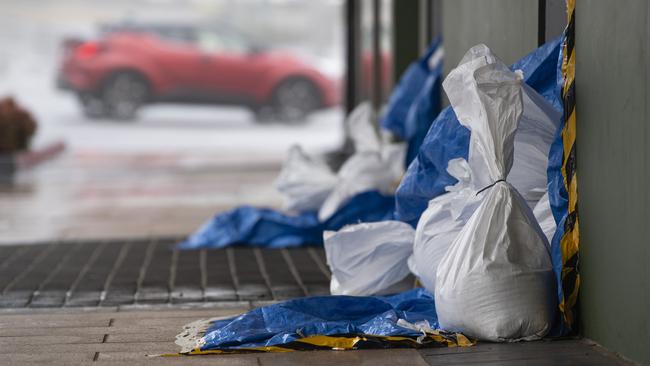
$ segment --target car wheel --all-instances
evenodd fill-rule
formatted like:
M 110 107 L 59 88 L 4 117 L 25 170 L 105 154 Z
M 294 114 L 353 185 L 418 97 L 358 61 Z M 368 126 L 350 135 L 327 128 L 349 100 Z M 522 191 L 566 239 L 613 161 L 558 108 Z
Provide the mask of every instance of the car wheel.
M 305 121 L 307 115 L 320 107 L 320 93 L 314 84 L 308 80 L 300 79 L 293 79 L 284 82 L 278 86 L 273 95 L 273 108 L 275 116 L 279 121 L 293 123 Z
M 87 94 L 79 94 L 78 98 L 83 110 L 85 116 L 90 119 L 97 119 L 101 118 L 106 117 L 106 110 L 103 101 L 99 98 L 93 95 Z
M 149 96 L 149 84 L 140 76 L 133 73 L 124 72 L 116 74 L 110 77 L 104 85 L 102 95 L 102 101 L 108 115 L 114 119 L 123 120 L 134 120 L 138 110 L 147 100 Z

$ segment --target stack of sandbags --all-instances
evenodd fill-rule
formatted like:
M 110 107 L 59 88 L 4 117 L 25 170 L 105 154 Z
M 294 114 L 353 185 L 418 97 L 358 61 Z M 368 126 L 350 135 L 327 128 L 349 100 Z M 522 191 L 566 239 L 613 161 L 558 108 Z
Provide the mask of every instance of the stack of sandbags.
M 353 197 L 361 193 L 371 191 L 377 191 L 385 195 L 393 194 L 403 174 L 406 149 L 406 143 L 393 143 L 388 140 L 387 135 L 381 135 L 375 127 L 372 121 L 372 106 L 367 102 L 358 106 L 350 116 L 348 123 L 355 150 L 354 154 L 342 165 L 336 176 L 337 180 L 333 190 L 323 203 L 318 213 L 319 221 L 324 222 L 331 217 L 346 203 Z
M 354 154 L 343 164 L 338 172 L 334 173 L 321 158 L 307 155 L 299 146 L 292 147 L 283 165 L 282 170 L 275 183 L 277 189 L 283 197 L 285 211 L 306 212 L 318 211 L 319 222 L 324 222 L 331 218 L 339 209 L 357 195 L 369 191 L 377 191 L 385 195 L 393 194 L 403 173 L 406 148 L 406 144 L 389 142 L 387 136 L 379 134 L 373 123 L 373 112 L 370 103 L 365 102 L 356 107 L 349 117 L 347 122 L 354 147 Z

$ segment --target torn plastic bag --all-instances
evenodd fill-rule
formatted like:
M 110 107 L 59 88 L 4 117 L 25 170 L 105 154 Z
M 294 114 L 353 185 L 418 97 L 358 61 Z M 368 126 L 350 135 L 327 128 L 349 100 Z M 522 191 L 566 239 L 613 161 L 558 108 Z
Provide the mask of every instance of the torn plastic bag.
M 355 152 L 342 166 L 337 175 L 337 181 L 335 187 L 320 208 L 318 215 L 320 221 L 324 222 L 334 215 L 350 198 L 362 192 L 375 190 L 387 195 L 393 193 L 404 171 L 404 155 L 407 147 L 402 143 L 389 143 L 382 140 L 373 126 L 370 118 L 350 118 L 350 131 L 355 147 Z M 360 115 L 370 115 L 370 106 L 367 102 L 356 109 Z
M 473 344 L 464 335 L 438 331 L 435 306 L 432 296 L 423 289 L 416 289 L 398 295 L 377 297 L 332 296 L 302 298 L 258 308 L 233 318 L 202 320 L 186 325 L 184 331 L 176 337 L 182 354 L 232 353 L 257 351 L 270 352 L 283 352 L 299 350 L 396 348 L 417 347 L 436 344 L 440 346 L 465 346 Z
M 220 248 L 235 245 L 275 248 L 292 247 L 310 245 L 322 245 L 323 230 L 337 230 L 346 225 L 353 223 L 389 220 L 393 218 L 394 208 L 394 197 L 384 195 L 375 191 L 360 193 L 351 199 L 327 221 L 319 222 L 316 211 L 293 215 L 286 214 L 271 209 L 243 206 L 216 215 L 208 221 L 196 232 L 177 247 L 181 249 Z
M 407 142 L 406 166 L 414 159 L 425 136 L 432 122 L 440 111 L 441 88 L 443 49 L 441 41 L 437 39 L 431 44 L 423 57 L 409 66 L 395 87 L 389 99 L 386 112 L 380 122 L 382 128 L 391 132 L 400 139 Z
M 415 226 L 421 214 L 427 207 L 430 200 L 445 192 L 445 187 L 456 184 L 456 180 L 446 172 L 449 160 L 456 158 L 468 158 L 469 130 L 458 123 L 455 113 L 451 107 L 447 107 L 438 116 L 432 124 L 424 140 L 417 156 L 409 166 L 396 192 L 396 219 L 410 223 Z M 561 47 L 560 39 L 556 39 L 542 46 L 515 63 L 511 68 L 522 69 L 527 85 L 541 95 L 546 102 L 550 103 L 556 115 L 561 109 L 561 102 L 555 92 L 557 84 L 556 73 L 556 67 Z M 539 198 L 539 190 L 527 190 L 533 193 L 531 203 L 535 197 Z M 516 166 L 520 150 L 516 142 L 515 166 Z M 521 127 L 523 130 L 526 119 L 523 118 Z M 550 113 L 549 108 L 536 108 L 540 110 L 545 110 Z M 533 135 L 538 137 L 547 135 L 547 133 Z M 525 108 L 525 114 L 532 108 Z M 539 102 L 537 97 L 530 100 Z M 554 119 L 556 126 L 560 122 Z M 533 174 L 537 179 L 539 174 Z M 544 181 L 543 187 L 547 186 Z M 556 130 L 552 129 L 551 134 Z
M 557 228 L 551 209 L 548 192 L 546 192 L 539 201 L 533 210 L 533 213 L 539 224 L 545 236 L 550 244 Z
M 309 156 L 304 152 L 300 146 L 294 145 L 290 149 L 279 176 L 276 180 L 275 185 L 278 191 L 282 194 L 284 201 L 284 209 L 288 211 L 299 212 L 317 211 L 334 188 L 337 180 L 336 176 L 325 162 Z
M 479 192 L 481 203 L 460 232 L 439 264 L 436 277 L 435 298 L 440 326 L 444 329 L 461 332 L 469 336 L 491 341 L 528 340 L 541 338 L 550 330 L 554 318 L 556 302 L 554 276 L 547 241 L 529 206 L 517 191 L 506 179 L 513 164 L 515 132 L 523 111 L 522 74 L 512 72 L 495 57 L 485 45 L 478 45 L 469 51 L 456 69 L 452 70 L 443 85 L 460 123 L 472 130 L 468 161 L 476 182 L 484 186 Z
M 406 262 L 412 251 L 414 230 L 410 225 L 397 221 L 383 221 L 372 223 L 364 223 L 346 226 L 337 232 L 329 231 L 324 232 L 324 243 L 328 265 L 332 274 L 330 291 L 334 295 L 375 295 L 383 293 L 406 278 L 410 273 Z

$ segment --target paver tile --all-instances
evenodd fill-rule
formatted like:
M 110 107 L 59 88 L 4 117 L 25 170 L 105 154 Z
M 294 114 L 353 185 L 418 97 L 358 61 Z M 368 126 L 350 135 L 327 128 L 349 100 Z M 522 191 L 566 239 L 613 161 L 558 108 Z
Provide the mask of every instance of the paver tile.
M 152 342 L 130 343 L 104 343 L 82 344 L 46 345 L 18 345 L 10 347 L 0 347 L 0 355 L 10 353 L 22 353 L 26 354 L 41 353 L 47 353 L 52 355 L 52 359 L 56 360 L 60 354 L 77 353 L 85 353 L 90 351 L 99 352 L 135 352 L 145 354 L 161 354 L 178 351 L 178 347 L 172 341 L 168 342 Z
M 427 366 L 427 364 L 416 350 L 406 349 L 393 349 L 391 350 L 368 350 L 346 351 L 317 351 L 285 353 L 261 354 L 258 356 L 263 366 L 289 366 L 293 365 L 328 366 L 336 365 L 383 366 L 407 365 L 412 366 Z
M 13 365 L 23 365 L 29 363 L 47 363 L 48 365 L 57 364 L 66 364 L 70 365 L 77 364 L 87 364 L 92 361 L 94 357 L 94 353 L 88 352 L 84 352 L 65 354 L 58 354 L 54 357 L 50 354 L 37 352 L 32 354 L 20 353 L 8 353 L 2 354 L 1 359 L 2 360 L 1 364 L 6 366 Z
M 175 335 L 180 332 L 179 326 L 167 326 L 143 327 L 139 326 L 125 327 L 106 327 L 77 327 L 39 328 L 35 327 L 31 328 L 0 328 L 0 337 L 20 337 L 37 335 L 58 336 L 75 336 L 98 335 L 111 334 L 109 335 L 126 334 L 153 334 L 170 337 L 167 339 L 174 339 Z
M 99 354 L 96 364 L 101 365 L 185 365 L 236 366 L 259 366 L 257 355 L 217 355 L 195 356 L 171 357 L 150 357 L 146 356 L 141 353 L 129 352 L 103 352 Z
M 63 336 L 59 335 L 34 335 L 15 337 L 0 337 L 0 347 L 4 348 L 9 347 L 13 347 L 19 345 L 51 345 L 74 344 L 102 343 L 103 335 L 96 334 L 98 335 L 80 335 L 76 336 L 70 335 Z

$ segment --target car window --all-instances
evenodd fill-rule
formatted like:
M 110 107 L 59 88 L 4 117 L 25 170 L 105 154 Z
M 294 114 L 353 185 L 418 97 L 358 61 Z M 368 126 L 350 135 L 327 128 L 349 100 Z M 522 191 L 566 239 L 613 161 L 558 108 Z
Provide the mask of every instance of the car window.
M 176 43 L 185 44 L 190 44 L 196 42 L 196 34 L 192 29 L 183 27 L 159 27 L 151 30 L 151 32 L 159 37 L 164 40 Z
M 243 38 L 231 33 L 208 29 L 204 29 L 197 32 L 197 38 L 196 42 L 198 47 L 205 52 L 210 53 L 217 53 L 244 54 L 249 51 L 249 47 L 247 43 Z

